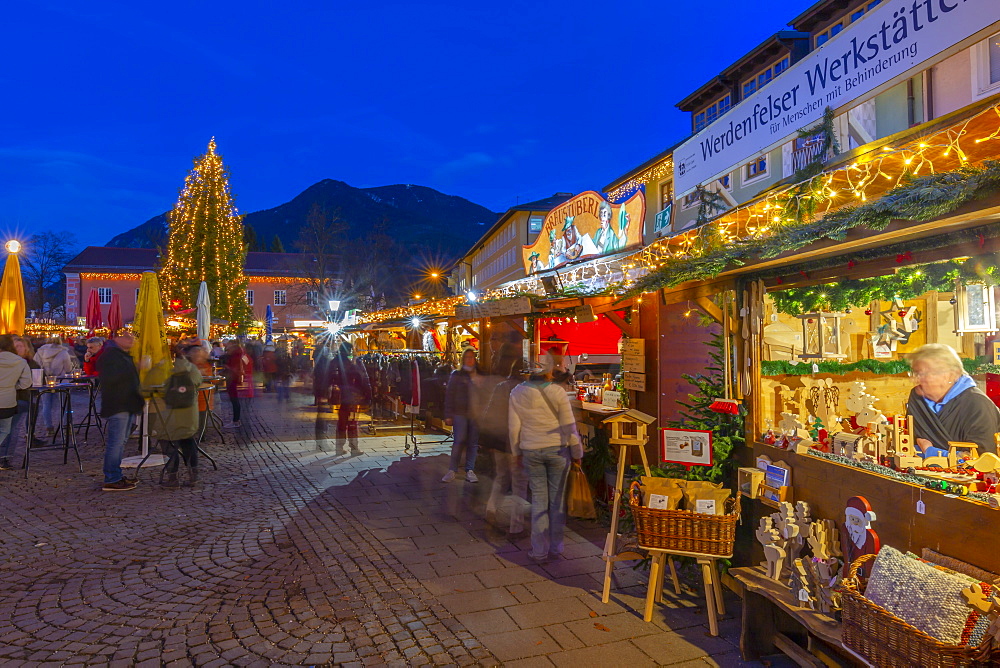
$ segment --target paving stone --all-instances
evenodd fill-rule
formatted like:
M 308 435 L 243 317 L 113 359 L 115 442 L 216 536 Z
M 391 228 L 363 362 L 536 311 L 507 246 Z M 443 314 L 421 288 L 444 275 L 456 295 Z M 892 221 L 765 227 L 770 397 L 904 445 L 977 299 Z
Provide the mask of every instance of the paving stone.
M 659 664 L 629 642 L 617 642 L 608 644 L 565 651 L 547 655 L 556 666 L 576 668 L 580 666 L 628 666 L 632 668 L 654 667 Z
M 486 634 L 492 634 L 517 630 L 519 627 L 503 608 L 457 615 L 457 618 L 471 634 L 478 636 Z
M 482 636 L 482 643 L 498 659 L 502 662 L 534 656 L 549 654 L 560 650 L 559 645 L 541 627 L 498 634 Z
M 575 598 L 564 598 L 507 607 L 505 610 L 521 629 L 576 620 L 589 619 L 590 609 L 579 600 Z

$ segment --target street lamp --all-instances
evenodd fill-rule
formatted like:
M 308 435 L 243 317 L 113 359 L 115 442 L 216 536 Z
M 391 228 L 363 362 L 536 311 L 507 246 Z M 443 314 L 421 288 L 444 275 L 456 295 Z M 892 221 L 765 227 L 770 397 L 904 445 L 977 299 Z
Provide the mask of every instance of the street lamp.
M 17 253 L 21 250 L 21 245 L 19 241 L 15 240 L 9 240 L 5 245 L 5 249 L 10 253 Z
M 328 303 L 330 312 L 331 311 L 338 311 L 340 306 L 340 301 L 338 300 L 329 300 Z
M 474 302 L 478 299 L 478 295 L 473 291 L 470 290 L 466 295 L 469 302 Z

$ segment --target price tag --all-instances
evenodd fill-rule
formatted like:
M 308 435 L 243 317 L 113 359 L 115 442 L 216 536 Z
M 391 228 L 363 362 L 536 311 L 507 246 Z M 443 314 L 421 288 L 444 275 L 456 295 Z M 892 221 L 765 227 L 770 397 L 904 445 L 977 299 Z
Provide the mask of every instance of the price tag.
M 918 500 L 916 506 L 916 512 L 919 514 L 925 514 L 925 510 L 926 510 L 925 504 L 922 500 Z
M 812 374 L 819 373 L 820 369 L 819 368 L 818 363 L 813 363 L 812 366 Z

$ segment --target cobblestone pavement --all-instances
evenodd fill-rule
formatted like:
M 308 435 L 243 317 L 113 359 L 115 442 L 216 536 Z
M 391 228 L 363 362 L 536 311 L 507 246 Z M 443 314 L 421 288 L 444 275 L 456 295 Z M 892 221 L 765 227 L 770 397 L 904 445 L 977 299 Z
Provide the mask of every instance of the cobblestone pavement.
M 646 576 L 623 567 L 612 604 L 599 603 L 601 529 L 581 525 L 568 533 L 567 559 L 542 567 L 527 564 L 527 540 L 511 541 L 489 530 L 480 516 L 490 482 L 441 484 L 448 445 L 424 444 L 418 458 L 404 451 L 404 433 L 363 437 L 361 457 L 335 456 L 327 438 L 333 416 L 305 406 L 308 397 L 301 392 L 282 405 L 271 395 L 258 396 L 244 413 L 244 429 L 207 439 L 205 449 L 218 461 L 218 472 L 202 460 L 202 484 L 173 490 L 158 487 L 159 467 L 143 468 L 139 488 L 126 494 L 101 492 L 102 441 L 95 430 L 81 447 L 84 473 L 62 463 L 61 452 L 35 453 L 27 480 L 21 470 L 0 472 L 2 575 L 0 594 L 0 658 L 5 666 L 44 664 L 183 665 L 562 665 L 584 661 L 586 665 L 737 665 L 734 619 L 723 620 L 724 638 L 708 638 L 696 597 L 670 599 L 649 625 L 639 617 Z

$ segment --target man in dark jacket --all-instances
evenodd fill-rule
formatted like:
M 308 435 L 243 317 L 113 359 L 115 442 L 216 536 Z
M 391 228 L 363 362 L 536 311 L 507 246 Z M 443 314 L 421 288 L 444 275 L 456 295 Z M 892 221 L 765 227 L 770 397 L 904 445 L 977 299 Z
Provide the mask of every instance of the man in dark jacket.
M 329 364 L 329 372 L 331 383 L 340 387 L 340 402 L 337 427 L 336 446 L 336 455 L 344 454 L 345 441 L 349 442 L 352 457 L 363 454 L 359 448 L 359 437 L 357 415 L 360 406 L 369 405 L 371 401 L 371 388 L 369 379 L 363 365 L 351 359 L 352 346 L 346 342 L 341 344 L 337 355 Z
M 138 413 L 143 409 L 144 400 L 141 394 L 138 372 L 129 352 L 135 340 L 130 333 L 122 333 L 107 343 L 97 363 L 97 370 L 101 380 L 102 401 L 100 414 L 106 421 L 105 426 L 104 491 L 128 491 L 134 489 L 136 483 L 123 477 L 121 463 L 125 443 L 135 423 Z

